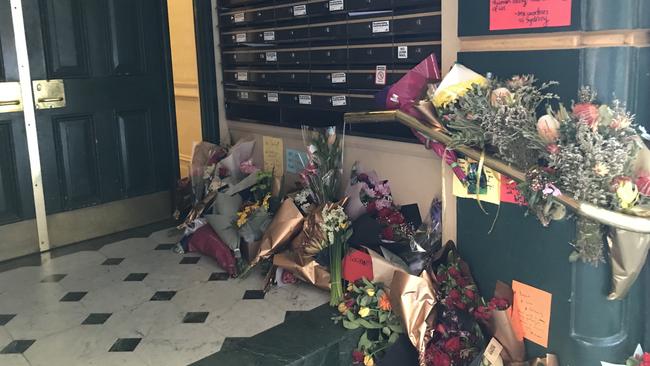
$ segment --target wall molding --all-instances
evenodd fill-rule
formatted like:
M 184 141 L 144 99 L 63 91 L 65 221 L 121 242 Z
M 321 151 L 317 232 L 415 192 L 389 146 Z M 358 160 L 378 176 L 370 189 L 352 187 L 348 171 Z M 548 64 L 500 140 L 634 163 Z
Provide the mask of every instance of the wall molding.
M 199 87 L 197 82 L 174 82 L 174 93 L 175 97 L 179 98 L 190 99 L 199 99 Z
M 536 34 L 506 35 L 497 35 L 466 37 L 460 37 L 460 52 L 501 51 L 509 51 L 555 49 L 595 48 L 600 47 L 614 47 L 621 46 L 644 47 L 650 46 L 650 29 L 633 29 L 631 30 L 619 30 L 584 32 L 563 32 Z

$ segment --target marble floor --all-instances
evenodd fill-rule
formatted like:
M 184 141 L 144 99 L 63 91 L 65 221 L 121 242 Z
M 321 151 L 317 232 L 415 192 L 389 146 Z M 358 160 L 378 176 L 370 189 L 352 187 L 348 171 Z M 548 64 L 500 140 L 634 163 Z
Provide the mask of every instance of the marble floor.
M 314 309 L 328 300 L 327 293 L 303 284 L 274 288 L 266 294 L 261 292 L 262 276 L 256 271 L 245 279 L 230 279 L 212 259 L 195 254 L 180 255 L 170 251 L 180 236 L 173 228 L 155 232 L 148 237 L 136 237 L 105 245 L 95 250 L 84 250 L 44 260 L 40 265 L 27 265 L 0 272 L 0 366 L 53 366 L 96 365 L 145 366 L 186 365 L 217 352 L 227 337 L 250 337 L 283 322 L 287 311 L 302 311 Z

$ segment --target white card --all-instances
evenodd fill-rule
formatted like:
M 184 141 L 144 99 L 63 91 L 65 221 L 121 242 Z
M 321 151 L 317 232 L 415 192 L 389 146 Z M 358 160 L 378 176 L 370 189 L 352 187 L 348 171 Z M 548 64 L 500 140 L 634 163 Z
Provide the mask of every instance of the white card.
M 372 22 L 372 32 L 375 33 L 381 33 L 390 32 L 390 21 L 386 20 L 387 21 L 376 21 Z
M 247 92 L 242 91 L 241 93 L 240 91 L 240 98 L 243 99 L 249 99 L 249 93 Z
M 332 11 L 344 10 L 344 0 L 330 0 L 329 3 L 329 10 Z
M 247 40 L 247 34 L 245 33 L 240 33 L 236 34 L 236 42 L 239 43 L 246 42 Z
M 267 101 L 270 102 L 275 103 L 279 102 L 279 94 L 277 93 L 267 93 Z
M 306 5 L 302 4 L 304 5 L 297 5 L 293 6 L 293 15 L 296 16 L 302 16 L 307 14 L 307 10 Z
M 245 20 L 245 13 L 241 12 L 242 13 L 235 13 L 234 16 L 234 22 L 237 23 L 244 22 Z
M 346 83 L 346 73 L 340 72 L 336 73 L 332 73 L 331 76 L 331 81 L 333 84 L 340 83 Z
M 387 66 L 385 65 L 377 65 L 376 67 L 375 82 L 376 85 L 386 85 L 386 78 Z
M 498 359 L 503 349 L 503 346 L 495 339 L 497 338 L 492 338 L 488 345 L 487 346 L 484 352 L 484 356 L 490 363 L 494 365 L 494 364 L 498 363 Z
M 340 95 L 338 96 L 332 96 L 332 106 L 343 106 L 347 105 L 347 99 L 345 95 Z
M 236 80 L 241 81 L 248 81 L 248 73 L 246 72 L 237 72 L 236 75 Z
M 408 46 L 398 46 L 398 59 L 407 59 L 408 57 Z
M 275 39 L 275 31 L 265 31 L 263 34 L 264 41 L 274 41 Z
M 311 105 L 312 103 L 311 95 L 299 95 L 299 104 L 304 105 Z
M 269 51 L 271 52 L 266 52 L 265 55 L 266 61 L 273 62 L 277 61 L 277 52 L 273 51 Z

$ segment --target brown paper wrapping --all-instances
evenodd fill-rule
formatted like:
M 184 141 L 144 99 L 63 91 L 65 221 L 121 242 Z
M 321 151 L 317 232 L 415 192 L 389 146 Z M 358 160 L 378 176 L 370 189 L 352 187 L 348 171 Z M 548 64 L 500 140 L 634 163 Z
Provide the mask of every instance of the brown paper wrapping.
M 202 200 L 195 204 L 187 216 L 183 223 L 176 227 L 180 230 L 182 230 L 189 226 L 192 222 L 201 216 L 203 212 L 206 208 L 210 207 L 216 197 L 217 197 L 218 191 L 212 191 L 205 196 Z
M 285 199 L 276 213 L 271 223 L 267 229 L 259 243 L 259 247 L 255 248 L 250 263 L 251 267 L 255 265 L 261 260 L 267 258 L 276 253 L 286 244 L 290 242 L 301 228 L 304 219 L 301 213 L 294 203 L 292 199 Z
M 492 311 L 492 316 L 488 323 L 488 330 L 497 340 L 503 346 L 503 350 L 501 356 L 506 363 L 511 362 L 523 362 L 525 359 L 525 346 L 523 340 L 516 335 L 512 323 L 512 305 L 507 309 L 502 311 L 496 310 Z M 513 302 L 513 292 L 511 287 L 502 282 L 498 281 L 495 289 L 494 296 L 500 298 L 506 299 L 511 305 Z
M 612 287 L 611 292 L 608 297 L 609 300 L 618 300 L 624 298 L 638 277 L 644 266 L 650 246 L 650 234 L 644 234 L 631 232 L 614 228 L 610 228 L 607 239 L 610 252 L 612 275 Z
M 320 251 L 320 248 L 325 239 L 321 227 L 323 220 L 322 213 L 325 206 L 321 205 L 314 208 L 310 214 L 305 218 L 302 224 L 302 231 L 292 240 L 291 245 L 292 249 L 298 254 L 297 257 L 298 263 L 305 265 L 315 255 Z
M 401 318 L 407 335 L 417 350 L 420 357 L 420 364 L 424 366 L 424 356 L 427 344 L 430 338 L 427 332 L 429 325 L 428 319 L 430 321 L 436 320 L 429 317 L 436 313 L 433 312 L 437 300 L 431 277 L 426 270 L 419 277 L 410 275 L 404 272 L 396 271 L 391 282 L 390 300 L 394 310 Z
M 283 253 L 276 254 L 273 259 L 273 265 L 291 272 L 302 280 L 321 289 L 330 291 L 330 275 L 327 269 L 319 264 L 312 258 L 308 259 L 306 264 L 299 263 L 299 255 L 291 250 Z
M 391 285 L 396 271 L 407 273 L 403 269 L 390 262 L 376 252 L 364 246 L 371 258 L 373 275 L 373 282 L 382 282 L 388 293 L 390 291 Z

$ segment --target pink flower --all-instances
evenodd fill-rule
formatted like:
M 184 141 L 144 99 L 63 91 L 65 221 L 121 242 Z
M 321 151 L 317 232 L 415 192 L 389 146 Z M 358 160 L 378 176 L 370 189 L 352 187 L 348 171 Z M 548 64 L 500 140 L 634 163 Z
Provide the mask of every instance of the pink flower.
M 293 284 L 297 282 L 297 280 L 294 274 L 288 271 L 284 270 L 281 276 L 282 282 L 286 284 Z
M 253 159 L 249 159 L 240 163 L 240 171 L 245 174 L 251 174 L 259 170 L 254 164 L 252 160 Z
M 636 181 L 636 184 L 640 194 L 646 196 L 650 196 L 650 174 L 646 173 L 641 173 L 643 174 L 639 175 Z
M 456 336 L 449 339 L 445 342 L 444 346 L 444 350 L 449 353 L 454 353 L 460 351 L 461 344 L 460 339 L 461 338 Z
M 558 145 L 556 144 L 548 144 L 546 148 L 549 153 L 553 155 L 559 153 L 560 149 Z
M 377 210 L 381 210 L 383 208 L 388 208 L 392 205 L 390 201 L 386 199 L 378 199 L 380 200 L 376 200 L 375 203 Z
M 354 350 L 352 354 L 353 363 L 356 364 L 358 364 L 363 363 L 364 357 L 364 353 L 358 350 Z
M 391 194 L 390 187 L 387 181 L 384 182 L 375 186 L 375 190 L 379 195 L 383 196 L 387 196 Z
M 540 137 L 544 142 L 549 143 L 554 143 L 559 137 L 559 133 L 560 123 L 553 116 L 549 115 L 544 115 L 538 119 L 537 126 L 537 130 Z
M 591 103 L 579 103 L 574 105 L 573 109 L 573 113 L 574 117 L 578 119 L 582 123 L 586 124 L 595 131 L 598 127 L 599 115 L 598 107 Z

